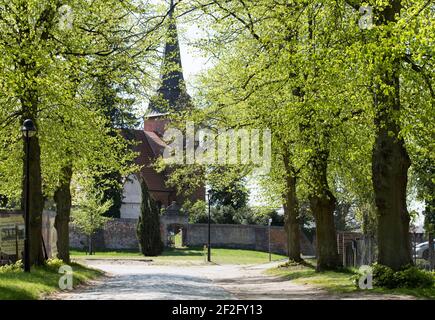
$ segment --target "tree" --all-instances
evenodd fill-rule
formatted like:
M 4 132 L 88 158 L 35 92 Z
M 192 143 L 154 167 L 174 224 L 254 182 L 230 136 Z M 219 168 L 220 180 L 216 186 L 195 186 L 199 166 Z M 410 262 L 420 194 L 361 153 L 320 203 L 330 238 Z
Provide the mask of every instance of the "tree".
M 223 186 L 216 183 L 211 185 L 209 191 L 211 193 L 210 200 L 211 204 L 218 206 L 230 206 L 236 210 L 241 208 L 246 207 L 248 200 L 249 195 L 247 190 L 242 179 L 240 178 L 236 178 L 229 183 L 227 183 Z
M 100 73 L 97 78 L 92 90 L 94 94 L 88 102 L 90 108 L 100 109 L 108 120 L 107 126 L 111 130 L 109 134 L 112 136 L 118 136 L 119 130 L 134 129 L 138 124 L 138 118 L 135 114 L 135 97 L 131 94 L 135 92 L 129 79 L 118 79 L 110 72 L 105 73 Z M 122 203 L 123 189 L 121 172 L 114 170 L 113 172 L 109 172 L 99 178 L 96 176 L 96 188 L 100 188 L 104 190 L 104 194 L 105 200 L 113 199 L 113 204 L 105 214 L 110 217 L 120 218 L 120 210 Z M 105 61 L 106 66 L 105 69 L 115 71 L 113 64 L 116 65 L 116 61 Z M 116 74 L 123 70 L 128 75 L 130 66 L 117 66 Z M 137 61 L 132 62 L 137 64 Z
M 301 256 L 300 237 L 300 228 L 301 226 L 299 218 L 299 213 L 297 193 L 297 175 L 291 161 L 289 153 L 286 149 L 283 155 L 284 174 L 285 184 L 285 192 L 283 192 L 284 204 L 283 204 L 285 219 L 285 224 L 288 240 L 288 251 L 289 259 L 297 262 L 302 260 Z
M 300 260 L 298 212 L 296 197 L 296 180 L 303 169 L 304 186 L 317 222 L 318 242 L 318 270 L 339 268 L 333 215 L 335 207 L 335 198 L 328 183 L 328 163 L 330 155 L 330 144 L 334 137 L 333 129 L 340 126 L 340 121 L 349 118 L 340 108 L 345 105 L 336 103 L 342 89 L 337 83 L 338 79 L 345 78 L 344 72 L 337 80 L 336 73 L 342 63 L 341 43 L 335 39 L 340 37 L 340 31 L 324 32 L 328 24 L 337 23 L 338 18 L 334 13 L 335 8 L 317 3 L 299 2 L 289 5 L 276 2 L 256 1 L 247 3 L 242 1 L 212 1 L 213 11 L 203 2 L 203 12 L 209 14 L 214 25 L 215 39 L 211 43 L 219 45 L 206 48 L 214 56 L 220 57 L 215 68 L 207 75 L 205 87 L 211 89 L 207 90 L 206 98 L 213 102 L 208 111 L 210 118 L 215 119 L 220 116 L 223 124 L 239 128 L 244 126 L 272 128 L 275 138 L 282 142 L 276 144 L 275 152 L 284 156 L 280 171 L 285 180 L 281 179 L 282 200 L 285 205 L 290 249 L 295 260 Z
M 406 205 L 407 172 L 410 165 L 410 160 L 403 139 L 400 135 L 400 126 L 394 118 L 393 112 L 400 112 L 400 61 L 394 58 L 394 53 L 388 50 L 379 54 L 380 59 L 390 62 L 380 64 L 379 81 L 374 87 L 374 99 L 375 121 L 377 133 L 373 151 L 372 166 L 372 173 L 376 204 L 378 212 L 378 235 L 379 263 L 397 269 L 412 262 L 411 255 L 409 233 L 409 216 Z M 376 24 L 386 26 L 396 23 L 401 10 L 401 1 L 393 0 L 380 10 L 380 14 Z M 390 38 L 388 30 L 385 35 L 380 35 L 386 40 Z
M 206 202 L 202 200 L 199 200 L 193 203 L 191 201 L 187 201 L 183 204 L 182 209 L 183 213 L 187 213 L 187 214 L 189 218 L 189 223 L 206 223 L 208 215 L 207 210 L 207 206 Z
M 60 256 L 68 260 L 66 231 L 70 213 L 69 190 L 71 172 L 86 165 L 99 173 L 116 168 L 125 163 L 124 159 L 113 160 L 122 148 L 121 138 L 107 135 L 106 122 L 103 112 L 86 104 L 90 99 L 92 88 L 99 76 L 104 75 L 116 83 L 134 83 L 138 90 L 150 81 L 150 76 L 139 76 L 149 73 L 149 67 L 158 57 L 159 26 L 165 22 L 166 14 L 158 15 L 154 5 L 136 5 L 131 1 L 96 1 L 88 2 L 79 0 L 69 1 L 67 7 L 63 1 L 0 1 L 0 31 L 2 35 L 0 42 L 0 85 L 2 89 L 0 118 L 3 141 L 8 147 L 1 151 L 1 187 L 12 201 L 19 199 L 21 181 L 19 165 L 23 163 L 23 150 L 16 134 L 24 119 L 31 118 L 38 128 L 38 135 L 31 139 L 30 152 L 30 180 L 31 188 L 30 201 L 31 223 L 30 238 L 31 264 L 43 264 L 41 236 L 41 217 L 45 197 L 55 196 L 58 201 L 58 220 L 56 224 L 58 229 Z M 128 66 L 128 72 L 121 74 L 118 66 Z M 111 61 L 111 68 L 107 68 L 107 61 Z
M 144 179 L 140 176 L 141 193 L 142 197 L 141 208 L 141 212 L 137 226 L 137 235 L 141 252 L 146 256 L 158 256 L 163 250 L 163 243 L 161 239 L 159 212 L 154 200 L 151 197 Z
M 356 216 L 362 220 L 364 229 L 369 232 L 376 231 L 379 245 L 379 262 L 396 270 L 411 262 L 409 243 L 409 216 L 406 206 L 406 193 L 409 166 L 426 158 L 433 159 L 431 148 L 433 142 L 422 137 L 434 137 L 431 121 L 435 104 L 433 85 L 433 6 L 430 1 L 371 1 L 367 3 L 358 0 L 328 1 L 299 1 L 285 2 L 261 0 L 246 1 L 196 0 L 185 9 L 190 13 L 196 14 L 207 36 L 196 43 L 214 60 L 213 68 L 202 77 L 202 87 L 198 99 L 204 108 L 188 114 L 186 118 L 217 131 L 220 127 L 233 128 L 271 128 L 273 133 L 272 147 L 274 160 L 271 173 L 266 179 L 275 199 L 278 194 L 285 209 L 289 234 L 296 234 L 298 201 L 309 201 L 311 211 L 316 221 L 318 270 L 338 268 L 340 264 L 337 253 L 334 217 L 342 188 L 348 190 L 352 200 L 359 206 Z M 359 25 L 361 6 L 370 5 L 374 24 L 366 27 Z M 294 246 L 297 257 L 297 237 L 289 237 L 289 247 Z
M 429 22 L 433 17 L 433 5 L 427 1 L 412 1 L 391 0 L 380 3 L 376 2 L 370 3 L 372 11 L 373 27 L 363 31 L 364 37 L 353 46 L 361 65 L 367 72 L 367 84 L 369 93 L 372 97 L 372 111 L 374 115 L 375 141 L 372 152 L 372 179 L 377 215 L 377 234 L 379 250 L 378 262 L 396 270 L 412 262 L 411 255 L 409 233 L 410 218 L 406 204 L 406 194 L 408 182 L 408 169 L 412 163 L 412 141 L 409 134 L 426 122 L 424 118 L 430 105 L 434 106 L 433 80 L 431 76 L 433 72 L 433 56 L 431 47 L 433 43 L 433 26 Z M 365 3 L 361 1 L 348 0 L 347 3 L 357 10 Z M 422 112 L 412 119 L 417 121 L 410 122 L 407 118 L 414 113 L 416 108 Z M 426 101 L 420 100 L 424 96 Z
M 93 235 L 105 225 L 110 219 L 110 218 L 104 216 L 105 213 L 112 204 L 112 201 L 103 201 L 104 197 L 103 192 L 93 191 L 81 196 L 77 203 L 78 209 L 73 210 L 73 224 L 84 234 L 88 237 L 88 251 L 91 256 L 93 253 Z
M 349 168 L 340 168 L 334 161 L 341 158 L 341 167 L 352 166 L 355 172 L 366 172 L 367 164 L 371 165 L 370 173 L 372 196 L 361 193 L 358 201 L 368 209 L 373 198 L 377 213 L 377 234 L 379 246 L 379 262 L 397 269 L 411 262 L 409 246 L 409 216 L 406 206 L 407 175 L 415 131 L 430 125 L 429 109 L 434 106 L 433 73 L 433 23 L 433 6 L 430 1 L 358 1 L 295 1 L 290 4 L 266 1 L 197 1 L 196 6 L 210 18 L 213 40 L 206 50 L 220 60 L 208 75 L 209 97 L 214 98 L 214 108 L 210 108 L 211 117 L 223 114 L 221 123 L 228 123 L 234 113 L 241 122 L 253 125 L 270 125 L 271 109 L 282 117 L 285 112 L 295 125 L 270 126 L 292 138 L 297 136 L 305 145 L 292 161 L 303 164 L 299 179 L 300 187 L 311 201 L 311 210 L 316 217 L 321 247 L 320 267 L 330 268 L 338 265 L 333 216 L 337 198 L 331 179 L 334 173 L 344 174 Z M 374 25 L 362 30 L 356 22 L 362 18 L 358 13 L 362 5 L 368 5 L 372 8 Z M 353 147 L 371 148 L 371 158 L 367 163 L 365 154 L 356 159 L 342 147 L 350 136 Z M 357 179 L 361 185 L 357 188 L 352 178 L 347 174 L 342 177 L 355 191 L 366 186 L 366 179 Z M 277 96 L 286 106 L 281 114 Z M 281 139 L 293 150 L 292 139 Z M 361 130 L 359 138 L 352 125 Z M 361 139 L 361 132 L 365 135 L 368 139 Z

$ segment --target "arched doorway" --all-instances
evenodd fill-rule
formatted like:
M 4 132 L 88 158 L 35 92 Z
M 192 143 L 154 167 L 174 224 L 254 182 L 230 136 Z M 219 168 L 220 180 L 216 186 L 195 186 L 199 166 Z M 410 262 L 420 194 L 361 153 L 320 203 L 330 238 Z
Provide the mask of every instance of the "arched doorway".
M 165 246 L 168 247 L 184 246 L 186 243 L 187 235 L 188 219 L 187 215 L 181 213 L 179 207 L 174 201 L 170 206 L 166 208 L 163 214 L 160 218 L 162 238 Z
M 173 223 L 168 225 L 167 226 L 167 234 L 168 238 L 167 241 L 167 245 L 168 247 L 177 248 L 181 248 L 185 247 L 186 241 L 186 232 L 187 230 L 184 224 Z

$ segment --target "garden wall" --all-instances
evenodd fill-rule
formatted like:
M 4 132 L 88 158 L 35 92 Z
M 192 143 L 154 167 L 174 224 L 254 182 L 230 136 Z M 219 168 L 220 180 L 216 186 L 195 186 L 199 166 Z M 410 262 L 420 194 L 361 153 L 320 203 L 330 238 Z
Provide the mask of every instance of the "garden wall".
M 246 225 L 211 224 L 211 242 L 212 246 L 219 247 L 250 249 L 264 251 L 268 251 L 268 226 Z M 136 226 L 137 220 L 133 219 L 115 219 L 108 222 L 103 230 L 97 233 L 94 237 L 94 248 L 99 249 L 138 249 L 138 242 L 136 236 Z M 189 224 L 183 227 L 185 244 L 189 246 L 202 246 L 207 243 L 208 231 L 208 224 Z M 286 234 L 284 228 L 271 226 L 271 250 L 276 253 L 287 254 L 287 247 Z M 70 245 L 74 248 L 82 248 L 87 245 L 87 241 L 86 237 L 79 233 L 73 225 L 70 228 Z M 303 255 L 314 255 L 314 247 L 303 233 L 301 236 L 301 247 Z
M 268 251 L 268 247 L 269 243 L 268 238 L 268 226 L 248 225 L 211 224 L 211 245 L 217 247 L 238 248 L 262 251 Z M 208 224 L 189 224 L 187 228 L 186 244 L 190 246 L 202 246 L 207 243 L 208 231 Z M 271 250 L 273 252 L 283 254 L 287 254 L 287 236 L 284 227 L 270 226 Z M 307 255 L 314 255 L 314 248 L 305 235 L 301 232 L 301 246 L 302 254 Z
M 136 235 L 136 229 L 137 219 L 126 219 L 114 219 L 106 223 L 105 227 L 94 235 L 93 240 L 94 249 L 138 249 L 138 243 Z M 87 246 L 87 237 L 80 233 L 74 225 L 70 223 L 70 246 L 73 248 L 82 248 Z

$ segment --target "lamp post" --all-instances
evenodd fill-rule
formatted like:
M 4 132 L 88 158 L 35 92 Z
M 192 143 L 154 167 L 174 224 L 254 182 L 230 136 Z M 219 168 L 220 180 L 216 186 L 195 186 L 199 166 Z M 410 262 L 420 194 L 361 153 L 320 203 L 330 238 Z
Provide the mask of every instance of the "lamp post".
M 211 219 L 210 200 L 211 192 L 209 189 L 207 193 L 208 207 L 208 236 L 207 255 L 207 262 L 211 262 Z
M 271 262 L 271 228 L 272 218 L 269 218 L 268 221 L 268 241 L 269 257 L 269 262 Z
M 30 138 L 36 133 L 36 129 L 32 120 L 27 118 L 23 123 L 21 130 L 23 134 L 25 141 L 25 208 L 25 229 L 24 252 L 24 272 L 30 272 L 30 226 L 29 201 L 30 183 L 29 179 L 30 171 Z

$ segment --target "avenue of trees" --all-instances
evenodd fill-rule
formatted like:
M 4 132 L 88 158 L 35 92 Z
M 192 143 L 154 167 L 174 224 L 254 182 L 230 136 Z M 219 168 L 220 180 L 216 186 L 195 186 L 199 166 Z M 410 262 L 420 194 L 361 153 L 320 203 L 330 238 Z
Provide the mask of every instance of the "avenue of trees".
M 301 260 L 299 241 L 300 203 L 308 203 L 316 224 L 318 270 L 335 269 L 342 265 L 338 258 L 334 215 L 346 196 L 357 205 L 364 230 L 376 234 L 378 245 L 378 262 L 395 270 L 412 263 L 409 237 L 410 217 L 407 207 L 408 176 L 416 177 L 419 198 L 425 202 L 427 217 L 431 217 L 433 197 L 434 135 L 434 31 L 435 8 L 430 0 L 357 1 L 251 0 L 196 0 L 180 4 L 180 12 L 188 11 L 201 23 L 204 36 L 195 43 L 211 60 L 213 66 L 200 79 L 195 111 L 180 115 L 180 119 L 187 119 L 218 132 L 218 128 L 270 128 L 272 132 L 272 167 L 269 174 L 260 177 L 263 186 L 275 203 L 284 206 L 290 259 Z M 232 181 L 233 177 L 251 173 L 250 168 L 194 168 L 190 165 L 176 168 L 171 181 L 174 185 L 185 186 L 197 178 L 212 184 L 216 181 Z
M 199 78 L 194 103 L 196 107 L 172 114 L 174 125 L 188 119 L 217 132 L 220 128 L 243 129 L 270 129 L 272 137 L 271 171 L 256 178 L 273 206 L 284 208 L 290 260 L 301 261 L 299 237 L 301 223 L 308 208 L 316 224 L 317 270 L 335 269 L 341 266 L 337 251 L 336 228 L 346 217 L 349 202 L 354 205 L 365 232 L 377 235 L 379 263 L 397 270 L 412 262 L 409 237 L 410 217 L 407 206 L 409 188 L 417 189 L 417 198 L 425 203 L 425 226 L 430 233 L 435 231 L 434 196 L 434 133 L 435 93 L 434 89 L 435 7 L 429 0 L 191 0 L 175 2 L 177 21 L 187 20 L 202 28 L 201 37 L 193 42 L 210 60 L 212 67 Z M 140 100 L 152 94 L 168 23 L 168 4 L 164 2 L 123 0 L 0 0 L 0 193 L 2 202 L 11 207 L 23 207 L 24 148 L 20 128 L 25 119 L 32 119 L 38 130 L 30 145 L 30 221 L 31 264 L 42 264 L 41 219 L 45 203 L 51 201 L 56 204 L 59 258 L 69 262 L 68 225 L 76 193 L 84 186 L 101 190 L 103 196 L 77 213 L 78 219 L 89 216 L 89 208 L 100 205 L 115 216 L 120 204 L 119 189 L 123 178 L 136 171 L 129 142 L 120 135 L 120 129 L 136 127 L 135 109 Z M 179 165 L 172 167 L 169 182 L 184 192 L 193 191 L 205 183 L 212 187 L 215 206 L 241 209 L 248 200 L 239 182 L 253 173 L 254 164 L 229 166 Z M 157 213 L 143 183 L 142 222 L 138 225 L 143 253 L 159 254 L 162 242 L 157 233 Z M 165 165 L 159 162 L 156 167 L 164 171 Z

